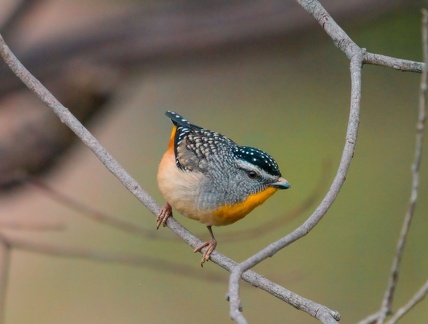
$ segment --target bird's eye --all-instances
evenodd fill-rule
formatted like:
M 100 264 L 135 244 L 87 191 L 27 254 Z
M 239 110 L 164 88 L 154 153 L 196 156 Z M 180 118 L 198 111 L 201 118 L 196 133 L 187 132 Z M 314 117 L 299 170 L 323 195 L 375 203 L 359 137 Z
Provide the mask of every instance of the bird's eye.
M 258 177 L 258 174 L 254 171 L 247 171 L 247 174 L 250 179 L 254 179 Z

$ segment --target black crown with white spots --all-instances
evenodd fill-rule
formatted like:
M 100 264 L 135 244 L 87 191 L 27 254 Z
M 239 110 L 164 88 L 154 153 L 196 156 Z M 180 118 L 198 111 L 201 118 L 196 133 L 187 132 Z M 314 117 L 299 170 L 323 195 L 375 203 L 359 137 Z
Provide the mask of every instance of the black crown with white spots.
M 171 111 L 167 111 L 166 114 L 177 127 L 174 143 L 174 148 L 177 167 L 181 169 L 187 169 L 179 159 L 179 154 L 177 154 L 177 149 L 185 138 L 186 140 L 186 147 L 194 153 L 198 159 L 206 159 L 209 155 L 214 154 L 225 147 L 233 149 L 230 151 L 234 157 L 244 160 L 252 164 L 257 166 L 269 174 L 280 177 L 281 175 L 278 165 L 270 155 L 256 148 L 238 145 L 232 140 L 217 132 L 204 129 L 191 123 L 180 115 Z
M 233 149 L 234 155 L 241 159 L 246 161 L 257 166 L 268 173 L 272 175 L 280 177 L 281 175 L 279 168 L 276 162 L 270 155 L 263 151 L 256 148 L 244 146 L 238 146 Z

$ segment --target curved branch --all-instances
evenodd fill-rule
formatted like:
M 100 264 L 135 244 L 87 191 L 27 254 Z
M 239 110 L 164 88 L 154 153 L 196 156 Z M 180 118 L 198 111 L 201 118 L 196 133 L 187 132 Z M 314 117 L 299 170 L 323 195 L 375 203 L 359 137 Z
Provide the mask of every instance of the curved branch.
M 311 216 L 297 229 L 240 264 L 236 264 L 234 261 L 215 251 L 211 256 L 211 260 L 225 269 L 231 272 L 229 287 L 230 309 L 231 317 L 241 323 L 246 323 L 245 319 L 240 311 L 239 288 L 239 281 L 241 277 L 245 280 L 318 319 L 325 323 L 336 323 L 340 318 L 340 314 L 325 307 L 297 295 L 253 272 L 248 270 L 268 257 L 272 256 L 283 248 L 309 233 L 325 215 L 337 196 L 346 178 L 355 148 L 358 131 L 360 102 L 361 96 L 361 68 L 363 63 L 383 65 L 398 69 L 420 72 L 421 63 L 391 58 L 382 55 L 367 53 L 356 45 L 342 29 L 336 23 L 318 1 L 312 0 L 296 0 L 300 5 L 313 16 L 332 39 L 334 44 L 347 56 L 350 61 L 352 91 L 351 94 L 350 113 L 345 143 L 340 164 L 332 184 L 324 199 Z M 52 109 L 62 122 L 66 124 L 94 153 L 100 160 L 121 182 L 134 196 L 155 215 L 159 214 L 160 208 L 153 199 L 118 163 L 83 126 L 38 80 L 34 78 L 16 58 L 0 36 L 0 55 L 13 71 L 29 89 L 36 93 L 41 100 Z M 167 224 L 170 229 L 192 247 L 197 246 L 202 242 L 174 219 L 170 218 Z
M 66 124 L 99 159 L 140 202 L 155 215 L 159 215 L 160 207 L 148 193 L 144 191 L 141 187 L 100 144 L 90 132 L 71 114 L 69 110 L 60 103 L 19 61 L 11 51 L 0 34 L 0 55 L 16 76 L 49 107 L 52 109 L 62 122 Z M 258 287 L 276 297 L 313 316 L 320 315 L 316 312 L 329 313 L 332 317 L 341 318 L 338 313 L 320 305 L 303 298 L 296 294 L 268 280 L 262 276 L 251 271 L 244 274 L 243 278 L 254 286 Z M 178 236 L 188 244 L 194 248 L 204 243 L 192 234 L 178 222 L 174 218 L 170 217 L 167 222 L 167 226 Z M 238 264 L 216 251 L 214 251 L 210 258 L 214 262 L 229 271 Z M 301 304 L 302 300 L 306 302 Z
M 299 4 L 315 18 L 333 40 L 334 44 L 344 52 L 351 61 L 350 67 L 351 71 L 351 84 L 352 88 L 351 93 L 350 113 L 345 143 L 340 164 L 335 178 L 329 190 L 321 203 L 310 217 L 299 227 L 291 233 L 279 240 L 271 244 L 246 260 L 233 269 L 230 277 L 229 286 L 230 310 L 230 316 L 239 323 L 245 323 L 246 321 L 240 310 L 239 285 L 239 280 L 244 272 L 253 267 L 267 258 L 272 256 L 285 247 L 306 235 L 316 226 L 326 213 L 336 198 L 344 182 L 353 156 L 357 138 L 358 131 L 361 91 L 361 70 L 364 51 L 357 46 L 341 28 L 337 25 L 329 14 L 321 5 L 318 1 L 304 1 L 298 0 Z M 336 319 L 328 313 L 319 312 L 315 316 L 325 323 L 336 323 Z

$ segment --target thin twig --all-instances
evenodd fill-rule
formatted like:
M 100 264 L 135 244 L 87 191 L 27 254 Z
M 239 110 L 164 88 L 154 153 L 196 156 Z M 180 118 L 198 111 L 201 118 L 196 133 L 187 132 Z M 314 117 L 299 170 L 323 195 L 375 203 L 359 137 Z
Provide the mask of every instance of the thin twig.
M 315 18 L 333 40 L 334 44 L 344 52 L 351 61 L 351 82 L 352 86 L 351 93 L 350 115 L 348 125 L 345 144 L 340 164 L 335 178 L 329 190 L 321 203 L 310 217 L 298 228 L 278 241 L 271 244 L 259 252 L 255 254 L 240 264 L 232 271 L 229 282 L 230 314 L 231 318 L 240 323 L 246 323 L 246 319 L 242 314 L 240 310 L 239 285 L 239 280 L 244 272 L 267 258 L 272 256 L 285 247 L 306 235 L 316 226 L 326 213 L 336 198 L 345 180 L 353 155 L 356 143 L 358 130 L 361 90 L 361 72 L 363 52 L 335 22 L 325 9 L 316 1 L 306 1 L 298 0 L 298 3 Z M 336 320 L 328 313 L 319 312 L 316 317 L 325 323 L 336 323 Z
M 421 301 L 425 298 L 428 293 L 428 281 L 426 281 L 413 297 L 409 300 L 409 302 L 397 311 L 391 318 L 388 322 L 388 324 L 395 324 L 400 318 L 406 314 Z
M 99 143 L 91 133 L 43 86 L 19 61 L 11 51 L 0 34 L 0 55 L 13 72 L 18 76 L 25 85 L 32 91 L 49 107 L 54 111 L 63 123 L 64 123 L 81 139 L 84 144 L 90 148 L 111 173 L 112 172 L 127 189 L 145 206 L 155 215 L 159 215 L 160 207 L 118 163 Z M 243 275 L 243 279 L 252 285 L 257 287 L 307 313 L 318 318 L 325 315 L 339 320 L 340 314 L 323 306 L 306 299 L 263 277 L 252 271 L 248 271 Z M 203 243 L 178 222 L 174 218 L 170 217 L 166 225 L 178 236 L 189 245 L 195 248 Z M 211 255 L 210 259 L 215 263 L 229 271 L 238 264 L 215 250 Z
M 25 219 L 0 219 L 0 228 L 3 229 L 21 230 L 40 231 L 61 231 L 66 229 L 66 225 L 62 222 L 54 221 L 56 222 L 39 220 L 37 221 Z
M 192 278 L 215 281 L 222 280 L 217 274 L 210 272 L 196 270 L 192 267 L 188 267 L 151 257 L 134 255 L 107 253 L 86 248 L 59 246 L 55 244 L 45 243 L 39 241 L 31 240 L 7 233 L 0 232 L 0 234 L 10 247 L 26 251 L 59 257 L 69 257 L 80 258 L 105 262 L 111 262 L 131 265 L 136 266 L 142 265 L 157 269 L 160 271 L 191 275 Z M 304 311 L 313 316 L 320 310 L 330 312 L 339 319 L 340 317 L 337 312 L 330 310 L 324 306 L 313 302 L 294 293 L 276 284 L 262 276 L 252 271 L 248 271 L 244 274 L 243 279 L 254 287 L 258 287 L 276 297 L 288 303 L 298 309 Z M 222 266 L 225 270 L 230 271 L 238 264 L 225 256 Z
M 416 72 L 421 73 L 424 67 L 424 63 L 415 61 L 401 59 L 373 53 L 366 52 L 363 57 L 363 64 L 369 64 L 387 67 L 393 68 L 393 69 L 402 71 L 411 72 Z
M 372 324 L 376 322 L 380 315 L 380 311 L 376 311 L 378 312 L 371 314 L 364 319 L 358 322 L 358 324 Z
M 412 176 L 411 193 L 407 210 L 405 215 L 398 242 L 396 252 L 391 269 L 391 273 L 385 294 L 381 306 L 379 316 L 377 320 L 378 324 L 384 323 L 385 319 L 391 312 L 395 289 L 398 281 L 400 265 L 409 229 L 413 218 L 417 200 L 420 180 L 420 169 L 423 147 L 423 136 L 426 117 L 427 73 L 426 64 L 421 76 L 418 118 L 416 128 L 416 134 L 414 160 L 411 168 Z M 428 33 L 427 29 L 428 21 L 428 12 L 424 10 L 422 21 L 422 33 L 423 55 L 424 61 L 428 63 Z
M 197 269 L 167 261 L 156 257 L 132 254 L 105 252 L 85 247 L 68 246 L 49 243 L 38 240 L 34 240 L 26 238 L 10 233 L 0 232 L 0 235 L 3 240 L 10 248 L 57 257 L 76 258 L 92 260 L 100 262 L 124 264 L 132 266 L 141 266 L 145 268 L 149 268 L 168 273 L 189 276 L 195 279 L 213 281 L 224 281 L 223 277 L 211 271 L 204 271 L 202 272 Z
M 127 233 L 148 238 L 152 238 L 155 236 L 153 231 L 148 230 L 139 226 L 121 219 L 114 217 L 82 203 L 70 197 L 63 194 L 56 189 L 52 188 L 43 181 L 34 178 L 28 180 L 27 183 L 44 192 L 49 197 L 55 201 L 76 211 L 90 220 L 104 224 Z
M 0 235 L 0 324 L 4 323 L 5 308 L 8 276 L 10 259 L 10 247 L 6 241 Z

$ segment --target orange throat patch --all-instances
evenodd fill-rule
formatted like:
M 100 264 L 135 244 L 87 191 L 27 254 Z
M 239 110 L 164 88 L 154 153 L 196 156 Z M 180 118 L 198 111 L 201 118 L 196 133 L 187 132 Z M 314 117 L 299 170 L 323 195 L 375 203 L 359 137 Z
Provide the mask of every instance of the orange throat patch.
M 241 202 L 234 205 L 229 205 L 223 206 L 217 209 L 213 213 L 213 225 L 219 226 L 231 224 L 243 218 L 255 208 L 263 203 L 279 189 L 271 187 L 268 188 L 258 193 L 250 195 L 247 199 Z

